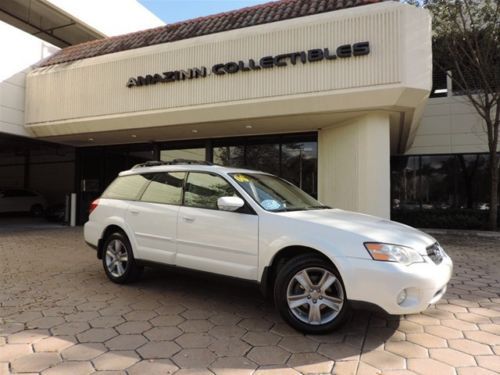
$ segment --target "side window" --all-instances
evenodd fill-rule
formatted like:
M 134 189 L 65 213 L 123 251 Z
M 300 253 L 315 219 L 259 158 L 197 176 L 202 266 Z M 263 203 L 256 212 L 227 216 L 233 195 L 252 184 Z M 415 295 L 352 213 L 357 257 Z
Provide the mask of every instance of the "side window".
M 141 200 L 147 202 L 180 205 L 182 201 L 182 189 L 185 176 L 185 172 L 172 172 L 168 173 L 157 173 L 142 195 Z
M 218 198 L 225 196 L 235 196 L 236 193 L 233 187 L 225 180 L 221 177 L 214 174 L 193 172 L 194 173 L 189 173 L 184 198 L 184 204 L 187 206 L 212 209 L 218 209 L 217 204 Z
M 151 179 L 153 175 L 144 175 L 136 174 L 138 175 L 133 175 L 117 177 L 109 186 L 102 195 L 103 198 L 117 199 L 128 200 L 136 200 L 142 191 L 145 186 Z

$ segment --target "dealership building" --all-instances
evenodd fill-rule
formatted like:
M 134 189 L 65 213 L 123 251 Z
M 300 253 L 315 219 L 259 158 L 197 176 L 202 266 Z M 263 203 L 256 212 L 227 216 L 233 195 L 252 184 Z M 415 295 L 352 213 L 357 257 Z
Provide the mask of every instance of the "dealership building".
M 14 72 L 2 72 L 0 104 L 0 186 L 39 190 L 52 203 L 63 201 L 68 194 L 76 194 L 77 223 L 85 222 L 88 205 L 120 171 L 147 160 L 192 159 L 262 170 L 283 176 L 328 205 L 389 218 L 393 209 L 481 208 L 487 200 L 486 178 L 487 144 L 481 120 L 460 94 L 453 91 L 451 80 L 432 74 L 431 20 L 428 11 L 391 1 L 284 0 L 163 26 L 135 0 L 125 4 L 140 10 L 147 25 L 129 22 L 138 12 L 110 17 L 113 23 L 130 27 L 127 34 L 110 36 L 64 8 L 66 1 L 36 0 L 47 26 L 33 24 L 34 17 L 24 19 L 6 4 L 0 5 L 0 27 L 25 41 L 28 49 L 18 48 L 20 41 L 8 48 Z M 28 59 L 19 56 L 29 50 Z

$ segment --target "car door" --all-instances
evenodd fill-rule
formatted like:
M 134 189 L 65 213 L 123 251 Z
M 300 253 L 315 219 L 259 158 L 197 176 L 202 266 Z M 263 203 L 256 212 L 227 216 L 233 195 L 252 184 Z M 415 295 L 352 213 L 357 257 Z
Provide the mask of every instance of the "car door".
M 177 221 L 177 217 L 182 198 L 182 190 L 185 174 L 184 172 L 162 172 L 151 175 L 151 181 L 146 188 L 139 199 L 130 203 L 127 209 L 127 221 L 133 231 L 137 246 L 137 257 L 141 259 L 162 263 L 171 264 L 175 264 Z
M 189 172 L 184 189 L 184 200 L 178 216 L 177 249 L 176 264 L 184 267 L 253 280 L 257 279 L 258 255 L 258 217 L 247 205 L 235 212 L 223 211 L 217 208 L 217 199 L 224 196 L 235 196 L 238 192 L 221 176 L 216 174 L 203 172 Z

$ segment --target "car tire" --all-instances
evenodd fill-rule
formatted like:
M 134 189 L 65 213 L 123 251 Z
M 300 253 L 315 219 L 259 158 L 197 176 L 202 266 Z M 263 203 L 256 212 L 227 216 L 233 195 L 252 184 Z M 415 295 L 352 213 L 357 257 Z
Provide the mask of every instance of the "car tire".
M 124 284 L 132 282 L 136 280 L 142 275 L 143 267 L 137 265 L 133 255 L 132 248 L 129 240 L 125 234 L 121 232 L 114 232 L 105 239 L 103 246 L 102 261 L 105 272 L 108 278 L 113 282 L 119 284 Z
M 317 255 L 306 254 L 290 259 L 278 272 L 274 285 L 274 299 L 275 305 L 283 319 L 293 327 L 301 332 L 311 334 L 319 334 L 331 332 L 344 323 L 349 314 L 349 306 L 342 278 L 336 268 L 327 260 Z
M 41 217 L 43 214 L 43 208 L 41 205 L 37 204 L 31 207 L 30 212 L 31 216 L 36 217 Z

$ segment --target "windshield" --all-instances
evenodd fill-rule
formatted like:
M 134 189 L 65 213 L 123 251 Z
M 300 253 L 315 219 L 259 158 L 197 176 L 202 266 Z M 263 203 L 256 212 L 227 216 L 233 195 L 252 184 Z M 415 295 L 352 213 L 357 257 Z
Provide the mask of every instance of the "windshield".
M 320 209 L 331 208 L 322 204 L 294 185 L 282 179 L 272 175 L 262 174 L 235 173 L 230 175 L 261 207 L 268 211 L 277 212 L 305 210 Z

